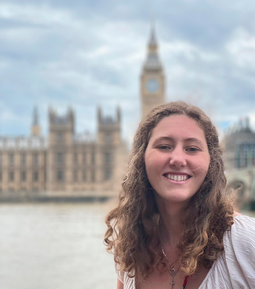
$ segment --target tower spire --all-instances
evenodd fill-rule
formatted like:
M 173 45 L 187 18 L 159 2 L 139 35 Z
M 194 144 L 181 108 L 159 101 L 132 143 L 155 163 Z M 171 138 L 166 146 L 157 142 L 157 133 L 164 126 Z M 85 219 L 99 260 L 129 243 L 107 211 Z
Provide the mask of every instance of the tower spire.
M 163 68 L 160 61 L 158 54 L 158 46 L 156 38 L 155 26 L 154 21 L 152 21 L 151 26 L 151 28 L 147 51 L 147 58 L 144 64 L 143 69 L 144 71 L 148 71 L 156 70 L 154 71 L 162 70 Z
M 156 48 L 157 50 L 157 44 L 155 32 L 155 23 L 154 19 L 152 19 L 151 24 L 151 31 L 149 43 L 149 48 Z
M 41 132 L 41 127 L 40 129 L 39 120 L 38 111 L 37 107 L 34 107 L 32 120 L 31 131 L 31 135 L 35 136 L 39 136 Z

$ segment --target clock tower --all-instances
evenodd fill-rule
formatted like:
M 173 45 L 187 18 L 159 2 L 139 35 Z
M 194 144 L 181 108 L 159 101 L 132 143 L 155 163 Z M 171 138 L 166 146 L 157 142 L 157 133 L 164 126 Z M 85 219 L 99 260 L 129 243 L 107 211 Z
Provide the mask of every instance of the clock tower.
M 158 47 L 155 34 L 154 27 L 152 27 L 151 30 L 150 41 L 149 39 L 148 47 L 147 58 L 143 66 L 141 77 L 141 84 L 140 90 L 141 100 L 142 116 L 142 120 L 149 113 L 152 108 L 161 104 L 165 103 L 165 80 L 163 68 L 160 61 L 158 54 Z

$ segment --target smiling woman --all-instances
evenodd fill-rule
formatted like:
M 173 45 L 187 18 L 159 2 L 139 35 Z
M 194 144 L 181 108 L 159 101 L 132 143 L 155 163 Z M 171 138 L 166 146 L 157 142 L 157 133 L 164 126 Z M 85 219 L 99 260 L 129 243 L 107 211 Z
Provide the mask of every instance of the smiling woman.
M 163 118 L 153 130 L 152 134 L 145 152 L 145 163 L 147 175 L 150 182 L 156 193 L 155 196 L 159 207 L 160 202 L 167 203 L 180 203 L 188 202 L 191 197 L 196 193 L 204 180 L 209 166 L 210 158 L 203 130 L 198 126 L 197 122 L 184 115 L 174 115 L 174 116 Z
M 117 288 L 133 289 L 137 288 L 141 289 L 170 288 L 175 289 L 184 288 L 188 289 L 197 288 L 201 289 L 220 288 L 255 288 L 255 220 L 234 212 L 230 201 L 226 194 L 226 179 L 224 173 L 224 167 L 217 132 L 211 121 L 200 109 L 182 102 L 173 102 L 158 107 L 151 111 L 144 121 L 140 125 L 135 136 L 128 167 L 123 183 L 118 207 L 110 212 L 106 219 L 108 229 L 105 235 L 105 241 L 108 250 L 113 252 L 118 277 Z

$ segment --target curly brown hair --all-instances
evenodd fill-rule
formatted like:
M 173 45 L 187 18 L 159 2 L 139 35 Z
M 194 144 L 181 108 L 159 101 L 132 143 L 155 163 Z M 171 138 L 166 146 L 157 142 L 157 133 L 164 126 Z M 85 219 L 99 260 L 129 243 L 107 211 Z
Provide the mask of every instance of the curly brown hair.
M 136 276 L 136 280 L 144 280 L 152 270 L 153 266 L 161 264 L 163 257 L 160 249 L 159 228 L 160 216 L 155 199 L 154 191 L 148 180 L 145 167 L 144 155 L 154 127 L 164 118 L 173 115 L 185 115 L 197 122 L 204 132 L 210 156 L 210 165 L 204 181 L 198 191 L 191 199 L 185 215 L 184 229 L 179 244 L 181 268 L 189 275 L 193 274 L 200 264 L 209 269 L 223 250 L 223 233 L 230 229 L 233 222 L 233 207 L 226 193 L 226 178 L 224 172 L 224 168 L 217 130 L 207 115 L 197 107 L 181 101 L 167 103 L 157 107 L 151 111 L 145 119 L 140 124 L 135 135 L 126 173 L 122 185 L 118 206 L 109 213 L 106 218 L 107 229 L 104 240 L 108 251 L 113 253 L 115 262 L 118 266 L 118 270 L 128 272 L 129 277 Z

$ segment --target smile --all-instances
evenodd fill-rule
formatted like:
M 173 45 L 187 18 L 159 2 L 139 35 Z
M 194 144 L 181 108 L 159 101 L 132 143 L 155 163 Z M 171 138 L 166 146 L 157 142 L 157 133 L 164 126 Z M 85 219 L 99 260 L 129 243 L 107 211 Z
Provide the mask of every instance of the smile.
M 191 177 L 187 175 L 168 174 L 164 174 L 165 177 L 172 180 L 177 181 L 184 181 L 188 179 L 189 178 Z

